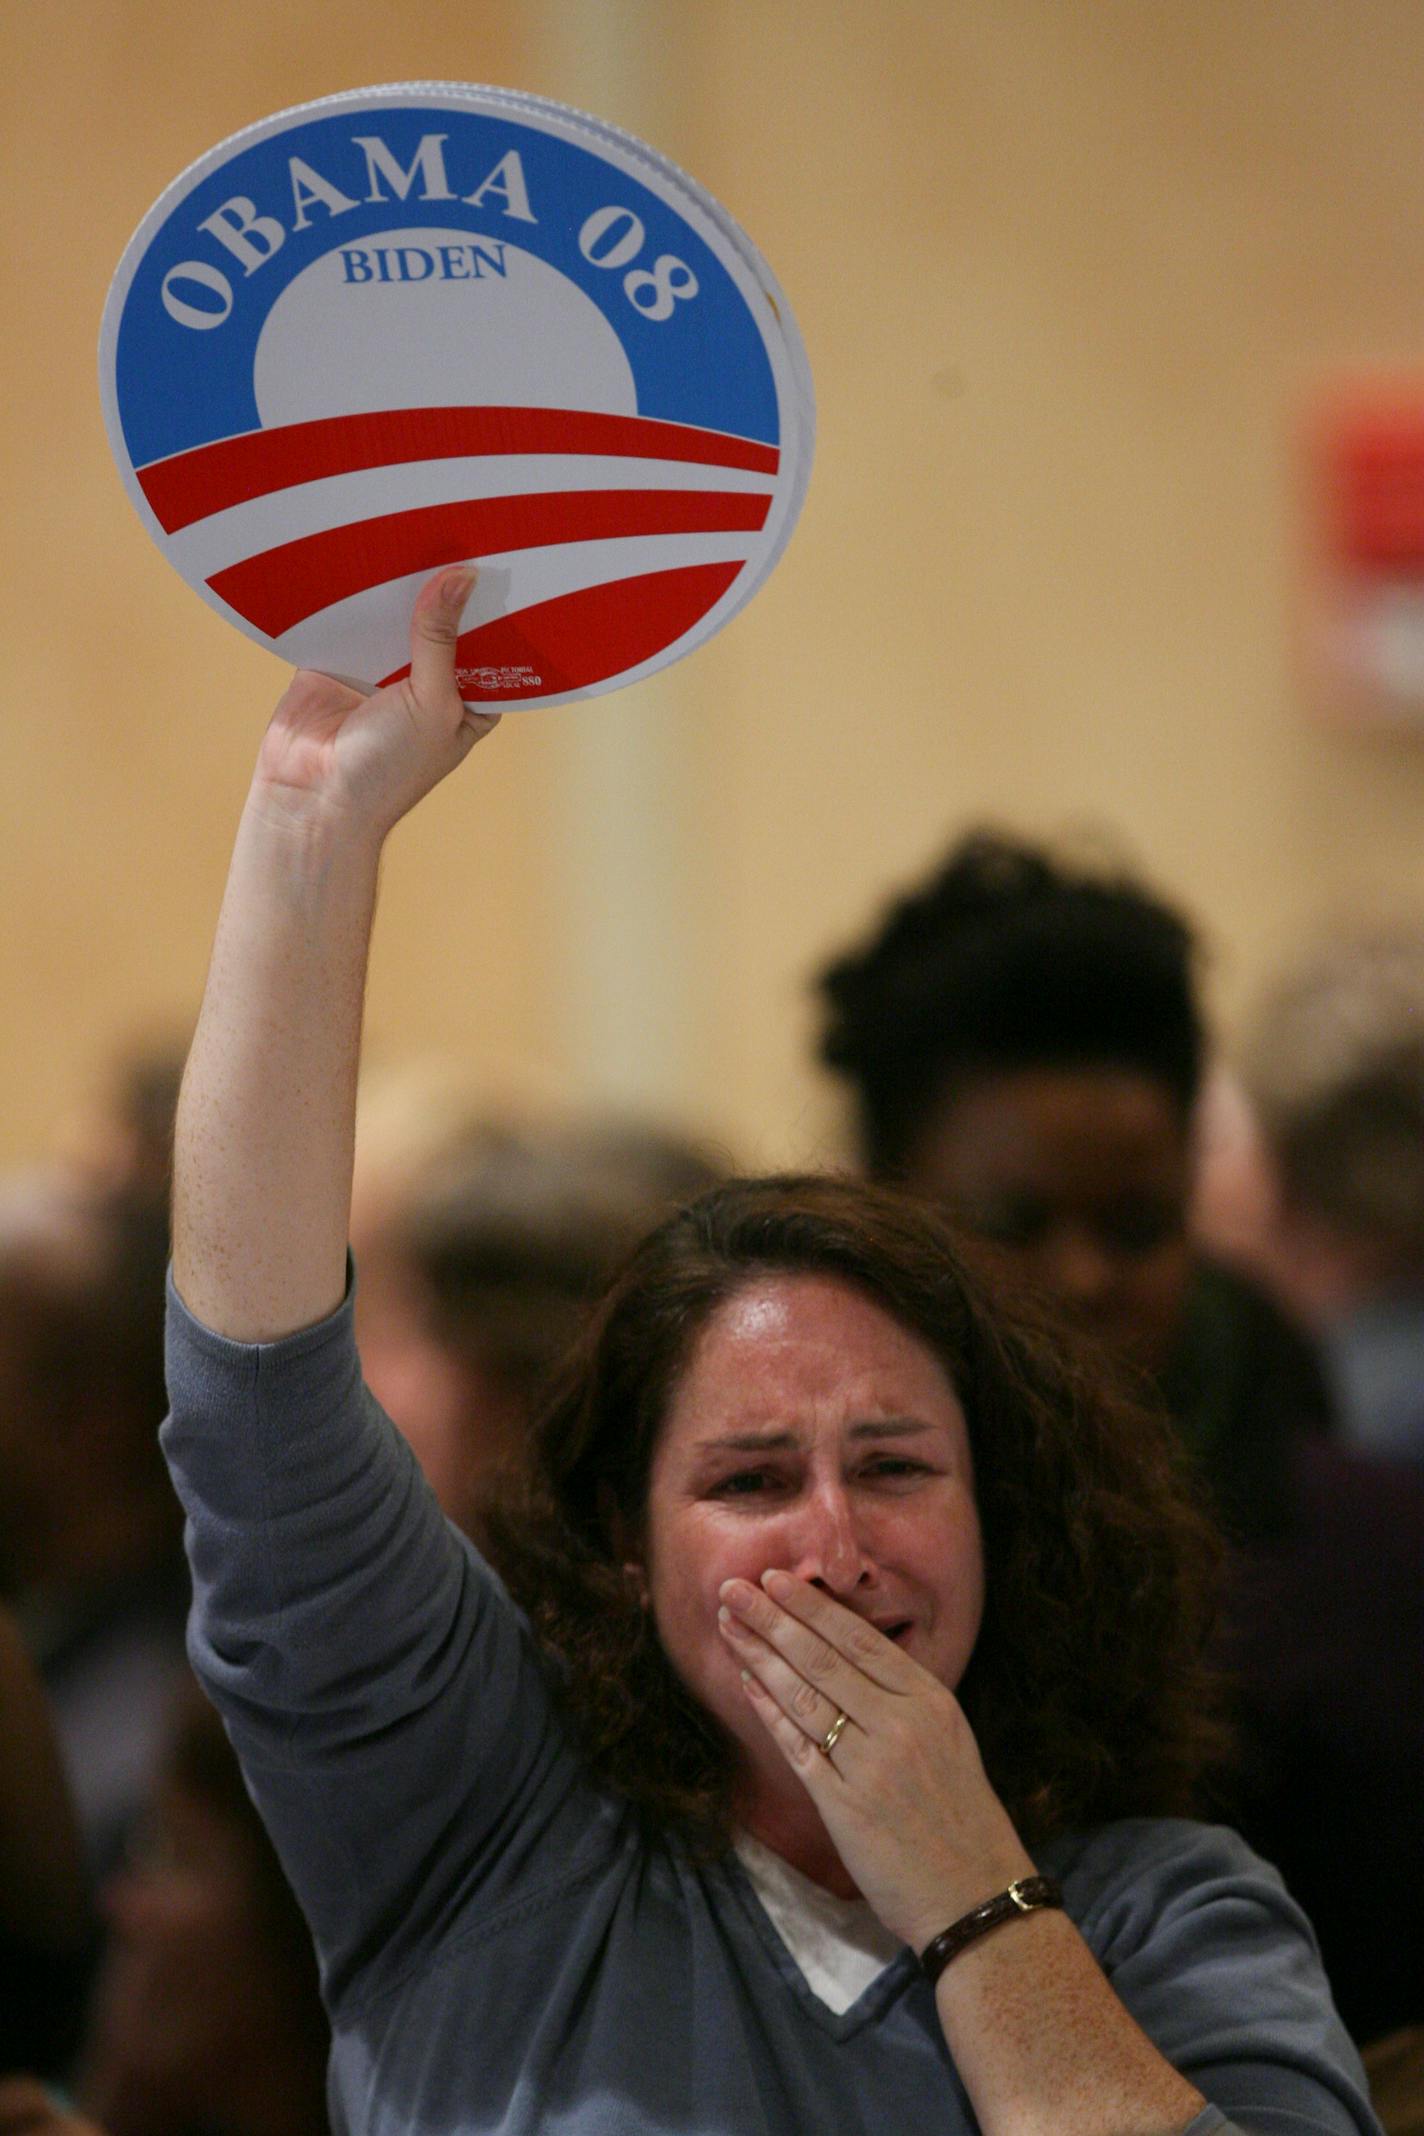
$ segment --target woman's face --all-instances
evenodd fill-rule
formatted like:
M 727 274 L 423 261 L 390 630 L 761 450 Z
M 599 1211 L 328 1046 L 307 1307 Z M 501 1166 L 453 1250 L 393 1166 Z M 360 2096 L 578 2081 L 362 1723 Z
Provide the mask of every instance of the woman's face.
M 734 1576 L 755 1582 L 773 1567 L 819 1585 L 884 1631 L 945 1685 L 956 1686 L 972 1653 L 983 1609 L 983 1560 L 967 1426 L 954 1389 L 936 1355 L 888 1314 L 848 1286 L 819 1276 L 772 1275 L 753 1279 L 715 1312 L 695 1344 L 663 1425 L 651 1469 L 642 1574 L 663 1646 L 683 1680 L 741 1744 L 746 1775 L 784 1791 L 788 1769 L 746 1701 L 738 1662 L 717 1629 L 721 1585 Z
M 912 1190 L 935 1200 L 984 1243 L 990 1265 L 1054 1299 L 1085 1332 L 1136 1366 L 1159 1371 L 1166 1363 L 1180 1328 L 1190 1264 L 1186 1217 L 1191 1181 L 1191 1138 L 1174 1095 L 1145 1074 L 1108 1067 L 1033 1069 L 986 1076 L 946 1090 L 912 1150 L 905 1181 Z

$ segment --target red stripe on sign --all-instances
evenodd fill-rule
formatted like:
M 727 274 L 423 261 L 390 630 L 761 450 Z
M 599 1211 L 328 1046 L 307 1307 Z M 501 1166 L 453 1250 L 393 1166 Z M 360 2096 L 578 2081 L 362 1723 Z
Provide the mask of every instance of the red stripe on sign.
M 469 455 L 555 453 L 626 456 L 727 466 L 774 475 L 779 467 L 779 450 L 758 441 L 653 419 L 573 410 L 507 407 L 452 407 L 399 410 L 325 418 L 224 439 L 148 465 L 137 473 L 141 488 L 164 529 L 170 533 L 244 501 L 305 482 L 373 467 Z
M 762 528 L 770 507 L 770 496 L 744 493 L 619 490 L 551 493 L 468 501 L 401 512 L 335 528 L 275 547 L 212 575 L 206 583 L 250 623 L 274 638 L 315 612 L 393 578 L 433 570 L 454 560 L 588 540 L 692 532 L 753 531 Z
M 613 581 L 540 602 L 460 636 L 456 658 L 461 694 L 467 701 L 505 702 L 585 688 L 649 660 L 695 625 L 730 586 L 743 566 L 733 563 L 685 567 Z M 513 670 L 528 680 L 499 681 L 499 670 Z M 408 664 L 384 679 L 383 687 L 409 674 Z M 487 683 L 477 680 L 481 669 L 490 675 Z

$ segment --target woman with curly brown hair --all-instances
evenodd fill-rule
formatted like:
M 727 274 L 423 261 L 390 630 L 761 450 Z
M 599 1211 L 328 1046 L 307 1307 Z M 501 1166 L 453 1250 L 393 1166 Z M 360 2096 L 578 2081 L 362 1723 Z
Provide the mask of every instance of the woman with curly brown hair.
M 315 1931 L 334 2031 L 331 2095 L 339 2128 L 377 2131 L 896 2132 L 1066 2136 L 1375 2128 L 1302 1919 L 1276 1880 L 1233 1836 L 1181 1819 L 1207 1731 L 1197 1661 L 1208 1612 L 1200 1530 L 1161 1439 L 1141 1430 L 1051 1349 L 980 1301 L 935 1218 L 883 1192 L 832 1181 L 772 1180 L 716 1188 L 641 1247 L 596 1316 L 536 1444 L 526 1504 L 501 1522 L 503 1582 L 440 1516 L 405 1447 L 361 1387 L 346 1278 L 352 1098 L 377 865 L 385 835 L 491 723 L 457 698 L 451 655 L 469 573 L 436 578 L 417 603 L 410 677 L 368 699 L 312 674 L 296 678 L 269 728 L 241 830 L 178 1121 L 169 1457 L 187 1506 L 197 1602 L 191 1644 Z
M 784 1291 L 860 1321 L 868 1301 L 936 1358 L 962 1412 L 980 1559 L 969 1651 L 921 1657 L 929 1629 L 877 1593 L 871 1619 L 956 1689 L 996 1791 L 1024 1837 L 1034 1840 L 1142 1811 L 1187 1815 L 1198 1803 L 1197 1776 L 1220 1745 L 1213 1680 L 1201 1662 L 1214 1591 L 1215 1540 L 1183 1489 L 1166 1436 L 1024 1320 L 992 1310 L 965 1273 L 950 1232 L 933 1213 L 875 1188 L 822 1176 L 731 1181 L 656 1230 L 617 1280 L 571 1359 L 534 1439 L 525 1490 L 496 1516 L 491 1551 L 515 1598 L 525 1604 L 594 1772 L 658 1822 L 720 1844 L 738 1819 L 736 1747 L 698 1691 L 697 1663 L 677 1652 L 677 1608 L 661 1604 L 646 1564 L 651 1502 L 656 1493 L 735 1504 L 737 1537 L 791 1490 L 778 1444 L 709 1450 L 709 1480 L 692 1488 L 681 1477 L 678 1420 L 700 1402 L 693 1374 L 717 1376 L 720 1330 L 763 1314 L 769 1293 L 781 1326 Z M 913 1433 L 874 1436 L 873 1477 L 893 1504 L 913 1498 Z M 796 1558 L 798 1538 L 757 1523 L 750 1558 Z M 878 1585 L 873 1572 L 848 1565 L 848 1582 L 819 1581 L 859 1594 Z

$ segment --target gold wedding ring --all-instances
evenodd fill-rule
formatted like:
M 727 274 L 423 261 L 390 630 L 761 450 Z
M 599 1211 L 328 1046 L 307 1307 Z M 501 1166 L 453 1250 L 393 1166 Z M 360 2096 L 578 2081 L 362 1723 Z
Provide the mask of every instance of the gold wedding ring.
M 818 1745 L 821 1754 L 829 1758 L 848 1720 L 847 1712 L 841 1710 Z

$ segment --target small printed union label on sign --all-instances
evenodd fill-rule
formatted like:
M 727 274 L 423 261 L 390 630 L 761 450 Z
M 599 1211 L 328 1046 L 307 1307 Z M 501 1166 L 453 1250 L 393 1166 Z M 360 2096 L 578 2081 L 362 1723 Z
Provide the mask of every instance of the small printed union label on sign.
M 371 689 L 405 672 L 413 597 L 434 568 L 466 560 L 479 566 L 457 653 L 461 695 L 469 702 L 541 706 L 595 695 L 651 674 L 712 636 L 761 585 L 789 538 L 807 486 L 815 428 L 809 369 L 789 307 L 756 249 L 712 197 L 633 137 L 550 101 L 496 89 L 418 82 L 352 92 L 289 110 L 240 133 L 199 160 L 154 205 L 126 249 L 108 298 L 101 336 L 101 386 L 110 441 L 128 490 L 155 541 L 190 585 L 231 622 L 290 661 Z

